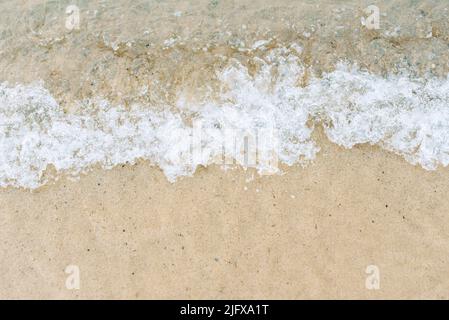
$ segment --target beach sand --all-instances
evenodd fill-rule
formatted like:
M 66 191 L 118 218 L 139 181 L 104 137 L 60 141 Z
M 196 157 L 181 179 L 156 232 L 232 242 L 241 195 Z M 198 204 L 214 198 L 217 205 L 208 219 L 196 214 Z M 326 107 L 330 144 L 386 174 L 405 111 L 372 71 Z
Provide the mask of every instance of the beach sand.
M 447 170 L 427 171 L 406 163 L 403 159 L 378 148 L 365 145 L 346 150 L 323 141 L 322 151 L 313 164 L 304 169 L 298 166 L 284 168 L 286 175 L 257 177 L 250 171 L 237 170 L 225 172 L 216 166 L 199 170 L 193 178 L 185 178 L 171 185 L 159 170 L 144 162 L 107 171 L 95 170 L 75 182 L 64 179 L 33 192 L 21 190 L 1 190 L 0 197 L 1 253 L 0 298 L 129 298 L 196 299 L 219 298 L 231 299 L 364 298 L 448 298 L 449 202 L 446 196 L 449 190 L 449 174 Z M 80 290 L 67 290 L 65 267 L 76 264 L 80 271 Z M 366 289 L 366 269 L 370 264 L 379 267 L 380 289 L 372 290 Z

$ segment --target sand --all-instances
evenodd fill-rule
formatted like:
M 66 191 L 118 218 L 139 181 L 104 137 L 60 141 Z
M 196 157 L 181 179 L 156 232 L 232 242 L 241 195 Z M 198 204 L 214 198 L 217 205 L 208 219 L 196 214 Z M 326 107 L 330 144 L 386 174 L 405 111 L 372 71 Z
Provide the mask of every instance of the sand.
M 159 170 L 144 162 L 107 171 L 94 170 L 77 181 L 62 180 L 33 192 L 15 189 L 2 190 L 0 194 L 1 255 L 0 298 L 64 299 L 81 298 L 181 299 L 238 298 L 244 299 L 353 298 L 359 299 L 398 298 L 448 298 L 449 281 L 446 276 L 448 271 L 449 225 L 448 206 L 449 174 L 447 170 L 428 171 L 410 165 L 401 158 L 374 147 L 364 145 L 348 150 L 323 142 L 322 151 L 315 162 L 305 169 L 297 167 L 284 167 L 285 175 L 258 177 L 249 171 L 237 170 L 225 172 L 216 166 L 202 169 L 194 176 L 170 185 Z M 67 290 L 65 267 L 76 264 L 80 271 L 80 289 Z M 370 265 L 378 266 L 380 279 L 379 290 L 366 289 L 366 268 Z

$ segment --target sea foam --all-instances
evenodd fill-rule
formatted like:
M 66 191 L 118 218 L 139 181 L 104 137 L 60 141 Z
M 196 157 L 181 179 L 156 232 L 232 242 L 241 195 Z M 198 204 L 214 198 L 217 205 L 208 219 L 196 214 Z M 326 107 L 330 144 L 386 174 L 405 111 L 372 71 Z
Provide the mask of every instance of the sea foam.
M 76 176 L 98 164 L 107 170 L 119 164 L 132 163 L 139 159 L 147 160 L 161 168 L 171 182 L 179 177 L 192 175 L 199 165 L 207 166 L 222 158 L 224 146 L 235 143 L 235 136 L 229 135 L 229 131 L 256 133 L 265 130 L 276 133 L 276 143 L 259 139 L 257 154 L 259 161 L 249 164 L 243 157 L 234 156 L 235 164 L 254 168 L 261 172 L 279 173 L 274 157 L 284 164 L 291 165 L 298 163 L 305 164 L 315 158 L 320 148 L 311 136 L 315 126 L 322 125 L 328 138 L 333 142 L 346 148 L 365 143 L 377 145 L 401 155 L 409 162 L 430 170 L 449 164 L 449 79 L 414 79 L 405 75 L 392 75 L 385 77 L 374 75 L 347 64 L 339 64 L 333 72 L 311 78 L 305 86 L 299 85 L 305 70 L 299 58 L 284 49 L 278 49 L 256 61 L 259 67 L 254 74 L 236 60 L 229 59 L 228 67 L 216 74 L 220 89 L 217 98 L 191 103 L 180 94 L 177 106 L 167 106 L 163 112 L 149 106 L 135 105 L 126 107 L 112 104 L 100 97 L 87 101 L 78 101 L 74 109 L 66 113 L 43 84 L 25 85 L 0 84 L 0 187 L 10 186 L 34 189 L 55 178 L 46 173 L 51 166 L 58 172 Z M 201 123 L 201 154 L 195 156 L 192 152 L 195 136 L 195 123 Z

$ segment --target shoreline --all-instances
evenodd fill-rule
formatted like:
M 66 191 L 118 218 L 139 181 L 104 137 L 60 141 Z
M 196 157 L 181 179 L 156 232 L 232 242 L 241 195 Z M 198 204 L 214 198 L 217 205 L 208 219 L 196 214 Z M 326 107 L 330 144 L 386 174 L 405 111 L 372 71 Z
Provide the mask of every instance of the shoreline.
M 363 145 L 346 150 L 322 141 L 322 149 L 314 163 L 305 168 L 291 167 L 285 175 L 257 177 L 251 182 L 251 170 L 245 174 L 240 170 L 225 172 L 216 167 L 202 168 L 191 178 L 185 178 L 173 184 L 169 183 L 160 171 L 144 163 L 107 170 L 94 170 L 73 183 L 64 179 L 32 192 L 10 189 L 0 191 L 2 236 L 0 240 L 3 254 L 0 281 L 0 297 L 5 298 L 143 298 L 173 299 L 180 298 L 275 299 L 322 298 L 447 298 L 449 283 L 445 278 L 447 263 L 444 257 L 449 241 L 449 218 L 446 214 L 449 204 L 445 197 L 449 189 L 449 171 L 442 169 L 427 171 L 409 164 L 399 157 L 375 147 Z M 67 265 L 77 265 L 80 269 L 81 285 L 79 290 L 69 290 L 64 286 L 68 275 L 64 271 Z M 365 289 L 366 268 L 376 264 L 380 270 L 380 290 Z

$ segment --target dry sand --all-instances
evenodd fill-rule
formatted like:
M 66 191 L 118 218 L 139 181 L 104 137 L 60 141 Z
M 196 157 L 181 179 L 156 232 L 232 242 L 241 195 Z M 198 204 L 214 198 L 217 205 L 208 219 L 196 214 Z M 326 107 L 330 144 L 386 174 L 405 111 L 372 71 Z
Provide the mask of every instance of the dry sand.
M 1 257 L 0 298 L 247 298 L 251 299 L 342 298 L 448 298 L 449 201 L 446 195 L 449 189 L 449 170 L 430 172 L 407 164 L 403 159 L 374 147 L 366 146 L 346 150 L 322 141 L 323 149 L 314 164 L 305 169 L 298 167 L 284 168 L 288 175 L 257 177 L 251 182 L 244 181 L 252 176 L 252 172 L 231 171 L 226 173 L 215 167 L 199 170 L 194 178 L 186 178 L 174 184 L 168 183 L 160 171 L 146 163 L 107 171 L 96 170 L 75 182 L 63 180 L 32 192 L 20 190 L 2 190 L 0 194 Z M 64 271 L 68 265 L 79 265 L 81 282 L 79 290 L 67 290 L 65 283 L 68 276 Z M 365 286 L 367 265 L 378 265 L 380 273 L 380 290 L 368 290 Z

